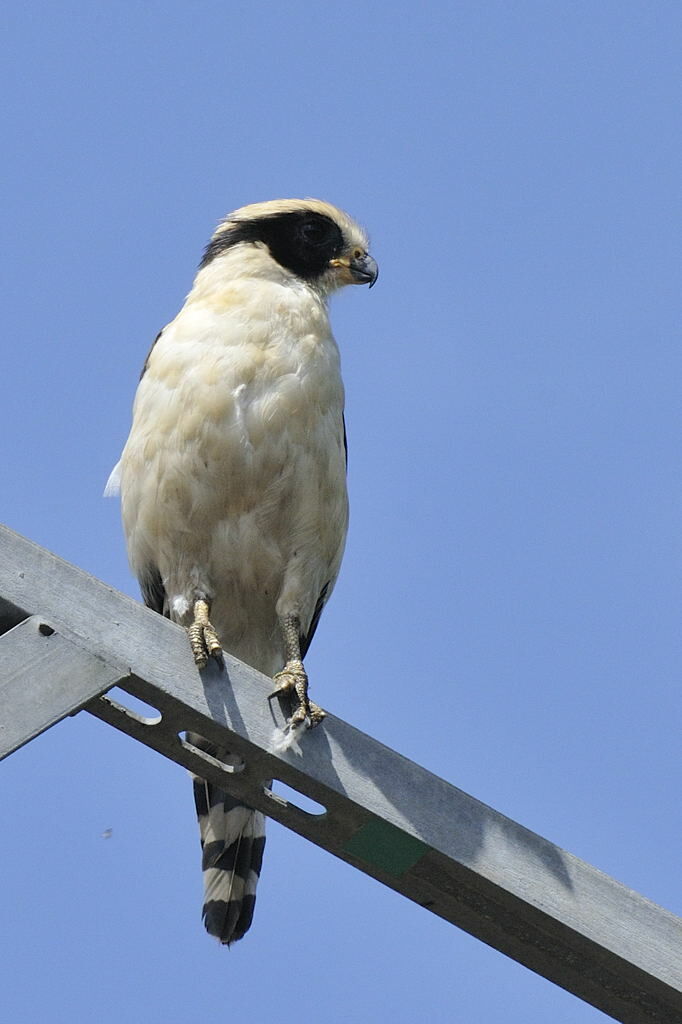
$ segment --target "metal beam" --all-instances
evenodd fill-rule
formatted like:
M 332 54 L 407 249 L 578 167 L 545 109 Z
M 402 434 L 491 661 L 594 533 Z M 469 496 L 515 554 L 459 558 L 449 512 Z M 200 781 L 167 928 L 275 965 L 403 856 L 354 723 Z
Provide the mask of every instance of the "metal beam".
M 0 692 L 4 694 L 3 718 L 10 724 L 18 713 L 22 723 L 11 735 L 14 746 L 81 707 L 182 765 L 231 791 L 306 838 L 626 1024 L 682 1021 L 682 920 L 329 714 L 322 727 L 304 735 L 298 751 L 277 749 L 284 718 L 282 707 L 266 702 L 272 681 L 229 656 L 199 673 L 193 663 L 183 630 L 6 528 L 0 526 L 0 634 Z M 196 732 L 235 752 L 244 762 L 240 766 L 219 762 L 182 739 L 185 729 Z M 23 662 L 30 677 L 39 664 L 35 720 L 14 682 L 5 690 L 6 675 L 16 680 Z M 277 779 L 322 805 L 324 812 L 312 815 L 272 792 L 271 779 Z M 159 712 L 146 717 L 101 693 L 115 683 Z M 43 669 L 54 652 L 54 677 Z M 49 682 L 49 699 L 37 696 Z
M 127 677 L 127 671 L 98 658 L 83 647 L 65 627 L 52 625 L 39 616 L 31 616 L 0 637 L 0 707 L 2 711 L 0 722 L 0 760 L 64 718 L 82 709 L 87 702 L 102 694 Z

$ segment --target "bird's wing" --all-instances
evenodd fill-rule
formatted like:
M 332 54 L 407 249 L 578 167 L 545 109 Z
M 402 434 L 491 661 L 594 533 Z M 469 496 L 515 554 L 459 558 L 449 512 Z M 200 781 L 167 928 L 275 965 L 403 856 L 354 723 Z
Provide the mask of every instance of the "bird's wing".
M 145 605 L 151 609 L 166 617 L 170 617 L 166 592 L 162 580 L 161 576 L 157 568 L 153 566 L 147 569 L 139 578 L 139 583 Z
M 104 497 L 114 497 L 120 494 L 121 478 L 121 460 L 113 467 L 104 489 Z M 146 356 L 140 375 L 140 381 L 146 371 L 152 351 L 166 328 L 162 328 L 156 336 Z M 140 579 L 140 584 L 143 590 L 143 594 L 146 604 L 156 610 L 160 610 L 148 601 L 142 581 Z
M 165 328 L 164 326 L 159 332 L 152 343 L 145 359 L 142 369 L 140 373 L 140 381 L 145 373 L 147 369 L 150 357 L 155 346 L 161 337 Z
M 317 628 L 322 611 L 326 602 L 331 581 L 328 581 L 324 586 L 317 600 L 311 621 L 306 635 L 301 637 L 301 657 L 305 658 Z

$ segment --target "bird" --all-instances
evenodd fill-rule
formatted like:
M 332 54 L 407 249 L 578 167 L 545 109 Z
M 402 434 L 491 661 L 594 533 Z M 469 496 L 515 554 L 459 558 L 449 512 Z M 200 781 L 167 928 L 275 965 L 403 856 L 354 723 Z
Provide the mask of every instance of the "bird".
M 275 680 L 275 693 L 290 702 L 287 730 L 300 734 L 322 722 L 325 712 L 309 698 L 304 659 L 338 575 L 348 527 L 347 446 L 339 350 L 331 330 L 328 305 L 332 294 L 348 284 L 375 284 L 379 272 L 363 228 L 342 210 L 320 199 L 279 199 L 242 206 L 221 220 L 207 245 L 189 293 L 178 315 L 160 331 L 146 357 L 134 401 L 131 431 L 104 494 L 120 493 L 128 558 L 147 606 L 185 627 L 194 660 L 199 671 L 225 651 Z M 194 775 L 194 796 L 200 832 L 204 884 L 203 919 L 207 932 L 226 946 L 242 938 L 251 925 L 265 841 L 264 814 Z M 190 733 L 188 741 L 226 760 L 229 753 Z

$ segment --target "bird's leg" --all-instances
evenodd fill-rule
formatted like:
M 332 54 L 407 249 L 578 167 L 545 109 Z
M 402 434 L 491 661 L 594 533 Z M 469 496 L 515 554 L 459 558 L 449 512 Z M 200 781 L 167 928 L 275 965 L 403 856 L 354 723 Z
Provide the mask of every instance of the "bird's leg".
M 209 655 L 219 659 L 222 655 L 222 647 L 215 630 L 209 620 L 209 604 L 205 599 L 199 598 L 194 601 L 193 609 L 194 619 L 188 630 L 188 636 L 195 663 L 198 668 L 204 668 L 207 664 Z
M 308 678 L 301 658 L 300 641 L 300 618 L 293 614 L 282 617 L 280 623 L 285 643 L 286 663 L 283 670 L 275 674 L 274 680 L 278 686 L 273 695 L 290 694 L 298 704 L 289 721 L 289 726 L 294 728 L 308 721 L 311 728 L 320 723 L 326 713 L 308 698 Z

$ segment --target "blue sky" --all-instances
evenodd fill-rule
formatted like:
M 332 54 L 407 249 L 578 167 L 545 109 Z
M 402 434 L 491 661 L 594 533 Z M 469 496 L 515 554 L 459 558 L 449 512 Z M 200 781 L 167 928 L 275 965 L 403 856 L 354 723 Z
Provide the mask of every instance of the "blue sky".
M 422 4 L 36 3 L 28 1 L 3 14 L 1 69 L 5 150 L 3 350 L 0 409 L 5 440 L 1 516 L 10 526 L 131 595 L 138 593 L 126 563 L 117 504 L 100 496 L 126 435 L 136 381 L 150 341 L 182 304 L 205 242 L 221 215 L 246 202 L 291 195 L 318 195 L 346 208 L 368 227 L 382 275 L 375 290 L 349 290 L 332 303 L 347 390 L 352 522 L 343 573 L 307 661 L 316 700 L 354 725 L 677 913 L 681 913 L 678 739 L 682 603 L 679 240 L 681 8 L 670 2 L 463 2 Z M 605 1016 L 272 823 L 253 930 L 229 953 L 212 944 L 200 925 L 199 849 L 189 781 L 183 770 L 82 714 L 26 747 L 1 766 L 4 1006 L 16 1022 L 216 1019 L 431 1022 L 595 1023 Z

